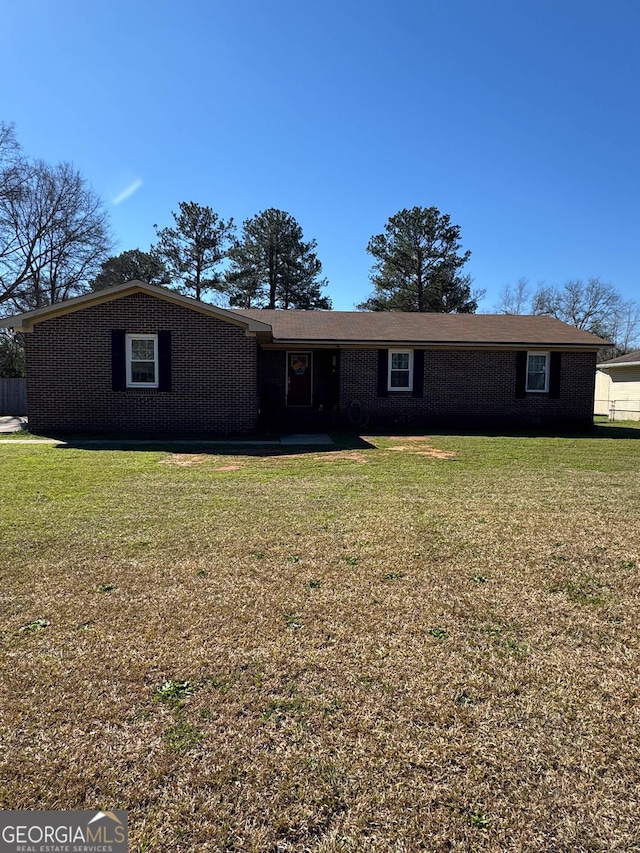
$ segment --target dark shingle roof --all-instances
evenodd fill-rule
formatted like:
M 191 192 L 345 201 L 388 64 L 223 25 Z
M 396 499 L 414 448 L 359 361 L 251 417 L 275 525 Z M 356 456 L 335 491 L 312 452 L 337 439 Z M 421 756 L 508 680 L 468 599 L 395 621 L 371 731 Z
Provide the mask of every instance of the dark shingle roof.
M 596 349 L 608 345 L 607 341 L 546 316 L 514 315 L 315 311 L 252 309 L 224 309 L 186 297 L 166 288 L 134 280 L 73 298 L 67 301 L 0 320 L 0 327 L 6 326 L 21 331 L 32 331 L 34 323 L 134 293 L 146 293 L 231 322 L 238 322 L 260 337 L 263 342 L 289 345 L 372 345 L 499 346 L 577 348 Z
M 599 364 L 598 367 L 604 367 L 622 365 L 640 364 L 640 350 L 637 350 Z
M 475 344 L 596 347 L 606 346 L 607 341 L 548 316 L 514 315 L 368 312 L 312 311 L 256 309 L 232 309 L 236 313 L 271 325 L 275 342 L 322 343 L 425 343 L 462 345 Z

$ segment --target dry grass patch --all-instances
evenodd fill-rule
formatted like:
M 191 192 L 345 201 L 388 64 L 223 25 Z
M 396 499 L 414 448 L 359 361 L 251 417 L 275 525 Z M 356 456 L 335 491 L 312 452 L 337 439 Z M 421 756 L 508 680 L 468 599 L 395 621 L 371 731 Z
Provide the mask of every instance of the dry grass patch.
M 176 465 L 180 467 L 191 467 L 197 465 L 201 465 L 207 458 L 207 454 L 179 453 L 172 453 L 159 460 L 161 464 L 165 464 Z
M 428 445 L 420 446 L 408 445 L 389 446 L 390 451 L 406 451 L 429 457 L 443 459 L 448 459 L 455 458 L 456 454 L 452 451 L 443 451 Z
M 166 454 L 69 450 L 19 445 L 2 448 L 0 579 L 5 688 L 0 697 L 0 808 L 129 808 L 131 850 L 294 851 L 632 851 L 638 848 L 639 684 L 640 443 L 626 440 L 438 437 L 438 449 L 457 455 L 453 466 L 417 453 L 389 453 L 398 439 L 372 438 L 375 449 L 272 456 L 211 454 L 195 465 L 158 464 Z M 237 465 L 233 478 L 215 469 Z
M 159 460 L 161 464 L 175 465 L 179 467 L 191 467 L 203 465 L 208 462 L 211 463 L 211 454 L 195 454 L 173 453 Z M 209 464 L 208 467 L 215 471 L 234 471 L 241 470 L 242 465 L 236 464 L 213 465 Z M 220 457 L 214 457 L 219 460 Z
M 323 461 L 328 462 L 343 461 L 353 461 L 361 463 L 367 463 L 367 458 L 362 452 L 354 451 L 337 451 L 335 452 L 331 452 L 325 453 L 322 457 Z
M 387 450 L 392 451 L 407 452 L 434 458 L 443 459 L 450 459 L 455 458 L 456 454 L 453 450 L 441 450 L 431 444 L 431 438 L 424 436 L 406 436 L 396 437 L 392 436 L 387 439 L 389 443 Z M 397 440 L 402 443 L 396 445 Z

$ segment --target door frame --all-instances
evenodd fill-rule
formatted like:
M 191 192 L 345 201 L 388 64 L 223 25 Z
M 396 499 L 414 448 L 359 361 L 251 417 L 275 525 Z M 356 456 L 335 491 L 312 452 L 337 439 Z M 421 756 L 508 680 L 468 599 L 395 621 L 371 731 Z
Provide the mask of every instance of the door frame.
M 287 408 L 311 408 L 313 404 L 314 389 L 313 384 L 314 374 L 313 376 L 314 363 L 312 350 L 299 349 L 286 350 L 285 371 L 285 404 Z M 310 376 L 309 380 L 310 385 L 309 404 L 289 404 L 289 370 L 290 354 L 303 354 L 309 356 Z

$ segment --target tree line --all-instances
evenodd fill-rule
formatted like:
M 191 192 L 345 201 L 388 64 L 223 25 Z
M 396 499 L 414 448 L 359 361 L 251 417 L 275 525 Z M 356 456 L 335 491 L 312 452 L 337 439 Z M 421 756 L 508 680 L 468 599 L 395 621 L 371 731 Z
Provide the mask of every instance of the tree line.
M 293 215 L 271 207 L 244 221 L 238 234 L 233 219 L 225 220 L 209 207 L 193 202 L 181 202 L 170 226 L 154 226 L 157 240 L 146 251 L 136 248 L 115 255 L 105 208 L 78 171 L 69 162 L 53 165 L 26 157 L 10 124 L 0 124 L 0 312 L 24 311 L 56 303 L 84 292 L 136 278 L 176 289 L 198 300 L 205 299 L 234 308 L 331 309 L 331 301 L 323 292 L 327 285 L 315 240 L 307 240 Z M 372 237 L 366 249 L 374 260 L 371 275 L 373 294 L 356 308 L 361 310 L 475 312 L 480 294 L 471 293 L 471 278 L 461 272 L 471 253 L 461 250 L 460 228 L 435 207 L 400 210 L 387 221 L 384 233 Z
M 575 327 L 595 334 L 611 342 L 612 346 L 599 354 L 602 361 L 640 348 L 640 305 L 632 300 L 625 300 L 614 286 L 595 277 L 586 280 L 576 279 L 567 281 L 563 285 L 540 283 L 533 288 L 526 278 L 520 278 L 515 285 L 508 284 L 503 287 L 495 308 L 496 313 L 545 315 L 554 317 Z
M 146 251 L 134 249 L 113 256 L 113 242 L 104 205 L 71 163 L 51 164 L 25 156 L 12 125 L 0 122 L 0 315 L 43 307 L 88 291 L 135 278 L 175 288 L 200 300 L 205 298 L 235 307 L 329 309 L 332 303 L 322 292 L 327 285 L 316 251 L 316 240 L 305 240 L 300 224 L 289 213 L 271 208 L 244 221 L 239 237 L 232 219 L 224 220 L 209 207 L 192 202 L 181 202 L 170 227 L 155 227 L 157 241 Z
M 271 208 L 243 222 L 241 237 L 236 238 L 233 220 L 223 220 L 209 207 L 192 202 L 181 202 L 177 213 L 173 212 L 174 226 L 159 228 L 156 224 L 157 241 L 147 253 L 136 248 L 103 260 L 99 273 L 88 285 L 94 290 L 135 279 L 174 288 L 198 300 L 207 299 L 218 304 L 244 308 L 329 309 L 332 302 L 320 292 L 326 285 L 326 279 L 321 278 L 322 265 L 315 252 L 316 241 L 305 241 L 300 226 L 291 214 Z
M 322 266 L 315 251 L 317 242 L 304 240 L 301 227 L 289 213 L 271 208 L 243 222 L 240 238 L 235 238 L 233 220 L 224 221 L 209 207 L 183 202 L 174 216 L 174 226 L 160 229 L 155 225 L 158 241 L 148 253 L 132 250 L 106 260 L 99 274 L 90 284 L 94 289 L 134 278 L 175 287 L 199 300 L 205 295 L 231 307 L 297 309 L 330 309 L 331 301 L 321 293 L 327 282 L 320 277 Z M 389 219 L 384 233 L 371 238 L 366 250 L 375 258 L 371 276 L 374 292 L 369 299 L 357 306 L 359 310 L 461 312 L 475 312 L 480 294 L 471 293 L 471 277 L 459 273 L 471 252 L 460 253 L 459 226 L 451 224 L 450 217 L 434 208 L 416 208 L 401 211 Z M 226 261 L 226 269 L 222 273 L 219 266 Z
M 12 125 L 0 122 L 0 316 L 53 304 L 88 291 L 136 279 L 178 290 L 187 295 L 233 308 L 331 309 L 315 240 L 307 240 L 293 215 L 271 207 L 243 221 L 239 234 L 232 218 L 225 220 L 209 207 L 193 202 L 181 202 L 170 226 L 155 226 L 156 240 L 146 251 L 136 248 L 113 255 L 114 244 L 104 204 L 70 163 L 51 164 L 25 156 Z M 373 288 L 370 297 L 355 307 L 359 310 L 462 313 L 475 313 L 485 292 L 472 290 L 472 279 L 464 270 L 472 253 L 462 248 L 460 227 L 436 207 L 412 207 L 390 217 L 381 233 L 371 237 L 366 249 L 373 259 L 370 277 Z M 613 341 L 616 355 L 639 345 L 640 309 L 636 303 L 624 300 L 613 286 L 594 279 L 567 282 L 563 287 L 539 285 L 534 291 L 523 278 L 516 285 L 504 287 L 496 312 L 548 314 Z M 0 376 L 10 361 L 12 370 L 20 370 L 19 348 L 7 334 L 0 335 Z

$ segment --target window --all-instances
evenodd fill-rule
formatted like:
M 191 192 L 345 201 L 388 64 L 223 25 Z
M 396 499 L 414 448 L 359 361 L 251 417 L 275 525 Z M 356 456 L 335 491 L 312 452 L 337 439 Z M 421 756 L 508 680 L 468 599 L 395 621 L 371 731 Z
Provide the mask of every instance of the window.
M 388 391 L 398 390 L 411 391 L 413 387 L 413 350 L 390 350 L 388 364 Z
M 158 388 L 158 335 L 147 335 L 126 334 L 126 387 Z
M 549 353 L 529 352 L 527 358 L 526 392 L 547 392 L 549 389 Z

